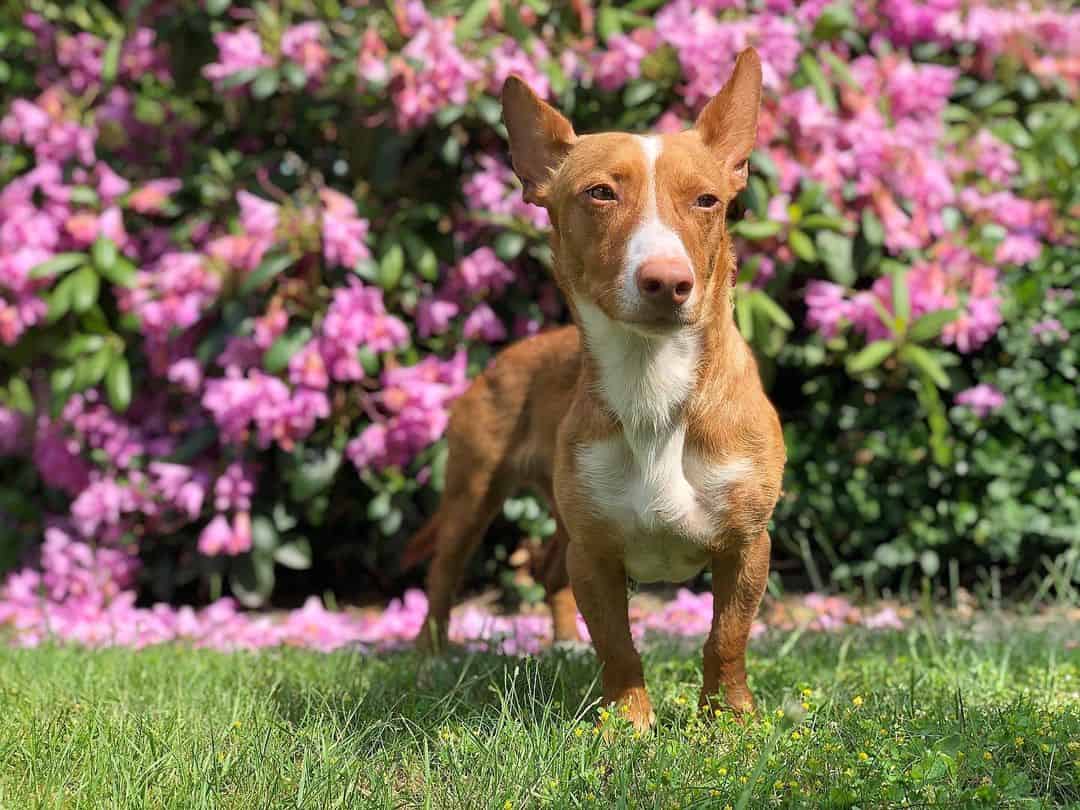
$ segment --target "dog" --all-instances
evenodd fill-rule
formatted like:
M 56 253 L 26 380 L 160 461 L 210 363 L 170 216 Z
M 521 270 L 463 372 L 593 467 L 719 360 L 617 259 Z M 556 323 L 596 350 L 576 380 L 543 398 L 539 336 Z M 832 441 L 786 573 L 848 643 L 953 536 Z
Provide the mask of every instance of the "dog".
M 627 580 L 683 582 L 710 568 L 714 598 L 712 629 L 705 644 L 701 704 L 712 713 L 724 707 L 741 714 L 755 709 L 746 678 L 745 653 L 750 629 L 766 585 L 771 554 L 767 527 L 778 498 L 786 456 L 780 422 L 762 387 L 753 354 L 735 326 L 732 301 L 736 259 L 726 222 L 726 209 L 747 181 L 760 103 L 762 66 L 754 49 L 739 54 L 731 78 L 703 109 L 692 128 L 676 134 L 642 136 L 624 133 L 576 134 L 570 122 L 514 75 L 503 85 L 502 102 L 512 161 L 527 200 L 549 211 L 555 278 L 573 314 L 574 325 L 541 333 L 508 347 L 453 405 L 449 426 L 446 483 L 438 511 L 406 547 L 407 564 L 434 553 L 426 581 L 430 612 L 417 644 L 428 651 L 445 645 L 450 608 L 468 559 L 505 499 L 524 486 L 547 497 L 558 523 L 541 568 L 557 640 L 577 640 L 576 610 L 583 616 L 602 669 L 603 701 L 618 706 L 639 731 L 656 723 L 628 619 Z

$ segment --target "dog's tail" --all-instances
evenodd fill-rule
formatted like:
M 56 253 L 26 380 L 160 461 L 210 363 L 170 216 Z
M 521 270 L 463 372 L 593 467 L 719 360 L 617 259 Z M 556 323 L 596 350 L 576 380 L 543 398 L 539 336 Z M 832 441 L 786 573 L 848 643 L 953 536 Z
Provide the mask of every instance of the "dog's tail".
M 400 567 L 402 571 L 409 570 L 431 557 L 437 548 L 439 535 L 438 514 L 431 518 L 407 541 L 400 560 Z

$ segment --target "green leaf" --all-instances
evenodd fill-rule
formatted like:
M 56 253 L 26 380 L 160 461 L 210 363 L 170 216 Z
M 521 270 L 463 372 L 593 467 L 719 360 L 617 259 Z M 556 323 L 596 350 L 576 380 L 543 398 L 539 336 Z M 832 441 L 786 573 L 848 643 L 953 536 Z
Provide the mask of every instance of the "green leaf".
M 896 271 L 892 274 L 892 300 L 894 316 L 906 326 L 909 321 L 911 312 L 910 307 L 910 295 L 907 283 L 907 272 L 904 268 Z
M 261 287 L 290 267 L 296 261 L 291 255 L 276 253 L 267 255 L 255 270 L 248 274 L 239 285 L 239 293 L 246 295 Z
M 268 98 L 276 93 L 280 84 L 280 74 L 277 69 L 271 68 L 263 68 L 258 73 L 251 86 L 251 93 L 254 99 L 263 100 Z
M 308 80 L 308 76 L 304 69 L 294 62 L 287 62 L 281 68 L 282 75 L 292 88 L 299 90 L 304 88 L 307 84 Z
M 72 301 L 73 287 L 70 282 L 71 276 L 69 276 L 58 283 L 49 294 L 46 322 L 50 324 L 57 322 L 70 311 Z
M 950 380 L 944 369 L 932 354 L 923 347 L 912 344 L 907 344 L 902 347 L 899 353 L 899 357 L 905 364 L 926 376 L 936 385 L 941 388 L 946 389 L 950 387 Z
M 56 356 L 68 360 L 72 360 L 82 355 L 99 351 L 105 344 L 105 338 L 98 334 L 85 334 L 77 333 L 72 335 L 56 349 Z
M 329 487 L 337 473 L 342 461 L 342 454 L 334 448 L 327 448 L 321 452 L 309 451 L 299 459 L 290 476 L 290 494 L 294 501 L 306 501 Z
M 102 276 L 115 285 L 127 288 L 132 288 L 136 280 L 136 269 L 134 265 L 123 256 L 119 256 L 113 264 L 109 268 L 100 267 L 99 270 Z
M 112 361 L 106 373 L 105 380 L 106 392 L 110 406 L 117 412 L 125 412 L 130 405 L 132 394 L 132 383 L 130 369 L 127 359 L 122 355 L 117 355 Z
M 745 340 L 752 341 L 754 336 L 753 313 L 753 307 L 751 297 L 747 294 L 737 294 L 735 302 L 736 317 L 739 330 Z
M 497 256 L 504 261 L 510 261 L 516 258 L 525 247 L 526 240 L 523 235 L 510 231 L 501 231 L 495 239 L 494 248 Z
M 257 68 L 244 68 L 233 73 L 221 80 L 220 85 L 221 89 L 232 89 L 251 82 L 259 72 Z
M 278 534 L 274 525 L 270 519 L 262 515 L 258 515 L 252 519 L 252 539 L 254 548 L 267 553 L 273 553 L 278 546 Z
M 755 307 L 757 308 L 776 325 L 785 331 L 790 331 L 794 325 L 790 317 L 768 294 L 761 290 L 756 290 L 751 294 Z
M 503 5 L 503 29 L 522 45 L 526 51 L 532 50 L 529 46 L 534 35 L 522 19 L 518 11 L 518 3 L 508 0 Z
M 890 340 L 878 340 L 869 344 L 857 353 L 849 358 L 847 362 L 847 370 L 853 374 L 859 374 L 870 370 L 880 365 L 887 357 L 891 355 L 895 347 L 895 343 Z
M 796 201 L 796 204 L 802 212 L 814 212 L 821 204 L 825 195 L 824 187 L 820 184 L 812 182 L 806 182 Z
M 600 7 L 597 15 L 596 28 L 602 40 L 606 42 L 612 37 L 622 33 L 621 20 L 620 16 L 614 8 L 606 3 Z
M 357 353 L 357 356 L 366 375 L 373 378 L 378 375 L 380 368 L 380 362 L 378 356 L 367 346 L 361 346 Z
M 752 221 L 742 220 L 734 225 L 731 230 L 734 234 L 750 240 L 757 241 L 773 237 L 780 233 L 783 227 L 782 223 L 770 220 Z
M 273 557 L 269 554 L 254 551 L 236 560 L 230 573 L 230 586 L 233 593 L 245 607 L 256 608 L 265 604 L 273 589 L 275 579 L 273 567 Z
M 801 228 L 808 230 L 830 230 L 844 233 L 848 232 L 851 227 L 851 223 L 843 217 L 819 213 L 814 213 L 802 218 L 799 223 Z
M 480 31 L 490 12 L 491 5 L 489 0 L 473 0 L 459 19 L 454 29 L 455 39 L 459 45 L 469 42 Z
M 817 253 L 813 242 L 806 233 L 798 229 L 792 229 L 788 236 L 788 243 L 795 255 L 807 262 L 813 263 L 817 261 Z
M 106 347 L 87 358 L 83 359 L 80 363 L 85 365 L 85 371 L 86 387 L 94 386 L 101 382 L 110 366 L 115 355 L 115 353 L 111 347 Z
M 73 311 L 79 313 L 87 311 L 96 303 L 100 288 L 100 281 L 98 276 L 91 267 L 84 266 L 64 280 L 71 284 L 71 307 Z
M 369 501 L 366 512 L 368 520 L 380 520 L 389 514 L 392 505 L 389 491 L 384 491 L 379 493 Z
M 803 73 L 823 104 L 831 111 L 835 112 L 838 106 L 834 91 L 824 74 L 816 58 L 809 52 L 804 52 L 800 58 L 800 65 Z
M 857 22 L 851 9 L 846 3 L 839 2 L 827 6 L 819 16 L 814 25 L 813 32 L 814 38 L 818 40 L 830 40 L 835 39 L 849 29 L 855 26 Z
M 932 311 L 915 320 L 908 331 L 907 338 L 914 342 L 924 342 L 938 337 L 944 327 L 955 319 L 958 313 L 957 308 Z
M 385 290 L 391 290 L 397 286 L 404 272 L 405 260 L 404 252 L 400 244 L 394 243 L 387 251 L 382 258 L 379 268 L 379 284 Z
M 103 83 L 110 84 L 114 81 L 117 75 L 119 59 L 122 43 L 122 37 L 118 36 L 113 36 L 110 40 L 102 56 L 101 78 Z
M 283 566 L 295 570 L 306 570 L 310 568 L 312 563 L 312 551 L 309 541 L 305 538 L 299 538 L 293 541 L 278 546 L 274 553 L 274 559 Z
M 623 94 L 623 102 L 624 106 L 630 108 L 638 106 L 654 96 L 658 89 L 656 83 L 648 80 L 635 80 L 626 87 Z
M 206 10 L 211 16 L 219 16 L 228 10 L 231 4 L 231 0 L 206 0 L 205 4 Z
M 28 274 L 30 279 L 40 279 L 60 275 L 76 268 L 85 263 L 88 257 L 85 253 L 75 252 L 58 254 L 31 269 Z
M 8 388 L 8 404 L 13 408 L 25 414 L 31 414 L 34 410 L 34 403 L 32 393 L 27 383 L 21 377 L 14 377 L 9 381 Z
M 847 64 L 833 52 L 828 50 L 819 51 L 822 58 L 829 66 L 838 79 L 842 81 L 851 88 L 857 90 L 861 88 Z
M 100 271 L 104 271 L 112 268 L 116 261 L 118 256 L 118 252 L 117 247 L 113 241 L 103 236 L 96 240 L 91 249 L 91 254 L 94 266 Z
M 884 240 L 884 228 L 880 220 L 870 207 L 863 209 L 861 216 L 863 234 L 867 242 L 871 245 L 876 247 L 882 245 Z
M 291 330 L 277 338 L 267 350 L 264 355 L 263 364 L 266 370 L 273 374 L 277 374 L 285 369 L 291 359 L 311 338 L 311 331 L 309 327 L 303 326 Z
M 817 232 L 815 237 L 819 256 L 824 264 L 831 279 L 839 284 L 850 286 L 855 282 L 856 276 L 853 266 L 853 241 L 850 237 L 827 230 Z

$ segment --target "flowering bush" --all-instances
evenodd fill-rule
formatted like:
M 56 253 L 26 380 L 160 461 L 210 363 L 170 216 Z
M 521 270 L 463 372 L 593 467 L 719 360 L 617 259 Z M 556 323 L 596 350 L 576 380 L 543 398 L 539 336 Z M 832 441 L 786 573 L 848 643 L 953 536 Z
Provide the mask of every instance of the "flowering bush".
M 0 15 L 0 569 L 11 569 L 0 614 L 30 627 L 44 615 L 40 600 L 72 612 L 72 627 L 107 611 L 134 610 L 134 598 L 209 601 L 229 592 L 247 606 L 265 604 L 283 574 L 294 591 L 347 582 L 390 587 L 397 544 L 441 487 L 447 407 L 502 344 L 566 318 L 546 270 L 545 211 L 524 203 L 506 159 L 496 91 L 514 71 L 586 129 L 683 128 L 727 77 L 736 50 L 755 44 L 763 58 L 766 89 L 753 175 L 733 227 L 742 260 L 735 318 L 756 349 L 788 427 L 794 460 L 775 535 L 812 568 L 886 579 L 918 558 L 933 576 L 939 559 L 1012 560 L 1059 549 L 1076 517 L 1076 500 L 1056 496 L 1076 444 L 1076 228 L 1080 118 L 1072 104 L 1080 84 L 1080 14 L 1039 5 L 907 0 L 575 3 L 395 2 L 388 7 L 296 1 L 242 3 L 56 3 L 34 0 Z M 988 458 L 988 441 L 1023 456 L 1027 421 L 1042 403 L 1052 410 L 1037 463 Z M 530 532 L 550 531 L 550 521 L 517 501 L 507 511 Z M 994 511 L 1032 494 L 1038 515 Z

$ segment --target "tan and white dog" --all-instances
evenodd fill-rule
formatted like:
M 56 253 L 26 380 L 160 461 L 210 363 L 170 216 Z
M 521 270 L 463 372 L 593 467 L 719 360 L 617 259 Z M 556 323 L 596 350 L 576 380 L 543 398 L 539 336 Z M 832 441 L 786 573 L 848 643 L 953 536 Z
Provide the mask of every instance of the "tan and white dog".
M 452 407 L 446 487 L 437 513 L 409 544 L 408 562 L 434 551 L 427 582 L 430 616 L 418 642 L 429 649 L 444 644 L 451 605 L 467 560 L 507 496 L 528 485 L 546 495 L 558 519 L 542 577 L 553 613 L 556 640 L 577 638 L 575 606 L 582 613 L 603 669 L 603 700 L 618 703 L 638 729 L 655 721 L 628 620 L 627 577 L 644 582 L 686 580 L 711 567 L 715 615 L 705 649 L 701 703 L 752 712 L 754 703 L 746 682 L 745 651 L 749 631 L 767 581 L 770 545 L 766 528 L 779 495 L 786 451 L 777 414 L 764 394 L 751 351 L 735 327 L 731 302 L 735 257 L 725 221 L 727 206 L 747 181 L 747 163 L 755 142 L 761 83 L 760 59 L 752 49 L 739 54 L 732 77 L 685 133 L 650 136 L 614 133 L 576 135 L 567 120 L 513 76 L 501 94 L 513 165 L 528 200 L 549 210 L 556 279 L 574 314 L 575 325 L 543 333 L 507 348 Z

